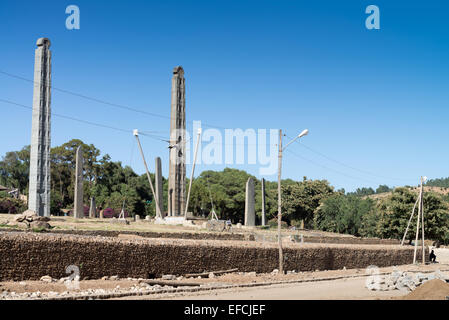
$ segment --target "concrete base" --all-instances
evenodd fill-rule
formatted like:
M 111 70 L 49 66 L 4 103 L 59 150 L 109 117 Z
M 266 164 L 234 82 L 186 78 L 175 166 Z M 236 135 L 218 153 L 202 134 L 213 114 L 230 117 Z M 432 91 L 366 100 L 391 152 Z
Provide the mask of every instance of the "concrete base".
M 155 224 L 172 225 L 195 226 L 194 225 L 193 221 L 185 219 L 185 217 L 183 216 L 168 216 L 162 219 L 160 218 L 156 218 L 154 222 Z

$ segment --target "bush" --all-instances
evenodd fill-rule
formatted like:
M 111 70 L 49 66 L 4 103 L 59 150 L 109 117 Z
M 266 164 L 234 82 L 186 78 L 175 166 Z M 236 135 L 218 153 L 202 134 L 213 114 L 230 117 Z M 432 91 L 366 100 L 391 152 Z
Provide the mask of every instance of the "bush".
M 0 198 L 0 213 L 6 213 L 13 214 L 20 213 L 26 210 L 26 206 L 25 202 L 19 199 L 12 198 L 8 197 L 4 198 Z
M 105 208 L 103 211 L 103 217 L 106 218 L 114 218 L 112 217 L 118 218 L 120 214 L 121 210 L 122 209 L 115 210 L 111 208 Z M 128 217 L 128 213 L 127 210 L 125 210 L 124 215 L 125 219 L 126 218 Z

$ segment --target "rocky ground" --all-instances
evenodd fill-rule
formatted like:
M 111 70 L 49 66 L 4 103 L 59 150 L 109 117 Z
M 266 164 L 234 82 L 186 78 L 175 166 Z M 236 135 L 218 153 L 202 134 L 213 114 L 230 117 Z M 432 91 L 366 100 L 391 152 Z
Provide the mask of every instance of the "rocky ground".
M 46 276 L 42 277 L 40 281 L 0 282 L 0 299 L 7 300 L 17 300 L 30 299 L 34 300 L 51 299 L 106 299 L 111 298 L 147 296 L 150 298 L 155 297 L 161 298 L 175 294 L 188 298 L 188 294 L 195 292 L 216 292 L 225 289 L 265 286 L 285 284 L 306 283 L 312 284 L 318 282 L 353 279 L 362 277 L 369 278 L 372 274 L 365 269 L 353 269 L 349 270 L 335 270 L 311 272 L 297 272 L 291 271 L 287 274 L 281 276 L 275 269 L 272 273 L 264 274 L 257 274 L 253 272 L 237 272 L 220 275 L 210 273 L 202 277 L 190 277 L 166 275 L 159 279 L 142 279 L 132 278 L 120 279 L 116 276 L 108 277 L 97 280 L 78 280 L 79 289 L 76 288 L 77 278 L 71 281 L 67 278 L 56 279 Z M 411 265 L 382 268 L 378 269 L 380 277 L 384 279 L 396 272 L 420 278 L 422 284 L 424 279 L 429 280 L 437 274 L 449 277 L 449 264 L 430 264 L 425 266 L 419 265 Z M 406 286 L 400 289 L 409 290 Z M 372 291 L 368 287 L 365 291 Z

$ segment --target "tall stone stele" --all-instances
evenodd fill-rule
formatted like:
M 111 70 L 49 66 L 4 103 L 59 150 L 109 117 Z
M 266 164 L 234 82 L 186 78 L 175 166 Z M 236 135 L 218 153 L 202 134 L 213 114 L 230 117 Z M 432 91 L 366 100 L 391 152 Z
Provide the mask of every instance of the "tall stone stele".
M 184 215 L 186 198 L 185 197 L 185 183 L 186 177 L 185 154 L 185 130 L 186 126 L 185 119 L 185 86 L 184 71 L 182 66 L 174 67 L 172 80 L 171 101 L 170 139 L 170 144 L 168 194 L 168 216 L 179 216 Z
M 255 189 L 254 182 L 252 178 L 248 178 L 246 185 L 246 189 L 245 208 L 245 226 L 255 226 Z
M 156 205 L 156 213 L 161 217 L 165 216 L 164 215 L 163 208 L 163 189 L 162 170 L 161 159 L 162 158 L 158 157 L 155 160 L 155 191 L 157 199 L 159 206 Z
M 79 219 L 84 217 L 84 213 L 83 192 L 83 157 L 82 148 L 83 147 L 79 146 L 76 151 L 76 158 L 75 179 L 75 183 L 74 206 L 74 217 Z
M 97 213 L 96 212 L 96 206 L 95 197 L 91 197 L 89 212 L 89 218 L 96 218 Z
M 41 38 L 37 40 L 35 54 L 34 79 L 33 107 L 32 114 L 32 132 L 31 137 L 30 160 L 29 192 L 28 205 L 28 209 L 34 211 L 40 216 L 50 216 L 50 159 L 51 137 L 51 61 L 50 40 L 46 38 Z

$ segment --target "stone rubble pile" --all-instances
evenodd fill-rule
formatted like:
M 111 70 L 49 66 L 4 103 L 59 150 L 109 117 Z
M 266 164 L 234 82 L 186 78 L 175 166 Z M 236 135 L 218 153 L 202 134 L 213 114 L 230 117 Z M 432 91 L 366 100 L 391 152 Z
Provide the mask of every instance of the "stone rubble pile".
M 90 296 L 94 298 L 100 295 L 107 295 L 131 293 L 139 293 L 143 294 L 151 292 L 156 292 L 161 291 L 161 293 L 169 289 L 175 289 L 175 287 L 166 285 L 162 286 L 157 284 L 153 285 L 148 284 L 143 281 L 139 281 L 139 283 L 127 288 L 121 288 L 119 284 L 113 289 L 96 289 L 74 290 L 68 290 L 60 293 L 52 291 L 46 292 L 30 292 L 18 293 L 7 290 L 0 291 L 0 300 L 25 300 L 61 298 L 85 298 Z M 193 286 L 183 286 L 183 288 L 193 288 Z M 208 286 L 207 284 L 205 285 L 201 285 L 201 287 Z
M 416 273 L 416 274 L 404 272 L 397 270 L 386 276 L 372 276 L 368 278 L 365 285 L 369 290 L 376 291 L 385 291 L 396 290 L 413 291 L 419 286 L 427 281 L 438 279 L 445 281 L 449 281 L 449 276 L 443 273 L 439 270 L 432 273 Z
M 31 210 L 27 210 L 22 213 L 23 214 L 18 214 L 14 216 L 12 223 L 17 223 L 26 225 L 26 227 L 31 228 L 41 228 L 50 229 L 51 227 L 48 223 L 49 220 L 50 222 L 50 218 L 37 215 L 37 213 Z

